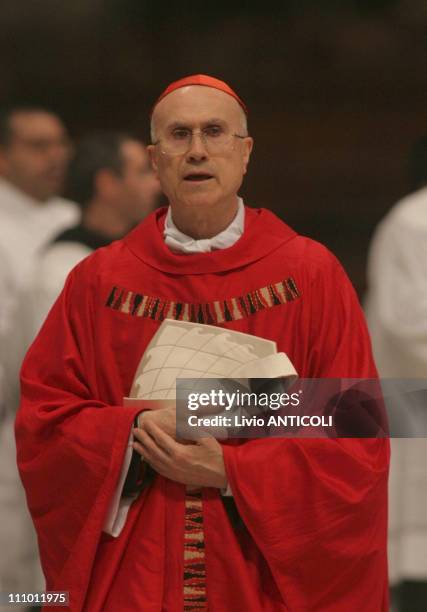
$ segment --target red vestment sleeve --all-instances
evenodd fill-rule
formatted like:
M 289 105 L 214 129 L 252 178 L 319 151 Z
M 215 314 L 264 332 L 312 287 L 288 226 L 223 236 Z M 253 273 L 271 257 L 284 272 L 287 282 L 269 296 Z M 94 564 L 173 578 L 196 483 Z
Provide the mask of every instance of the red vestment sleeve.
M 387 519 L 387 486 L 389 455 L 388 439 L 278 439 L 250 440 L 235 445 L 223 444 L 226 471 L 239 513 L 268 564 L 285 603 L 291 612 L 388 612 L 388 597 L 386 543 Z M 313 279 L 310 293 L 301 297 L 305 301 L 306 319 L 310 332 L 306 371 L 299 374 L 303 377 L 330 378 L 334 377 L 375 378 L 376 373 L 365 323 L 355 294 L 344 272 L 334 258 L 330 258 L 327 270 Z
M 120 394 L 103 390 L 104 397 L 115 397 L 117 404 L 108 405 L 100 399 L 97 370 L 103 355 L 95 355 L 92 343 L 92 312 L 86 291 L 73 271 L 38 336 L 27 354 L 21 373 L 22 398 L 16 421 L 17 459 L 30 510 L 38 535 L 42 566 L 49 579 L 47 590 L 67 590 L 68 585 L 73 585 L 72 600 L 81 601 L 86 590 L 91 568 L 109 503 L 118 480 L 134 416 L 141 408 L 125 408 L 120 405 Z M 113 386 L 114 381 L 110 380 L 104 384 Z M 116 375 L 111 367 L 112 378 Z

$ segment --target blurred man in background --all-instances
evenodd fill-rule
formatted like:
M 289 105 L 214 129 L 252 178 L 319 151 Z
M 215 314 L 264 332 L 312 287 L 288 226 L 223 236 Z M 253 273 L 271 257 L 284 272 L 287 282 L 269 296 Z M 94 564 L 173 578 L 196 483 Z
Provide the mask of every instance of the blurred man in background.
M 62 232 L 41 252 L 33 280 L 30 303 L 34 322 L 34 334 L 37 332 L 54 301 L 62 289 L 66 276 L 75 265 L 94 250 L 107 245 L 114 240 L 121 238 L 155 208 L 160 190 L 159 182 L 152 170 L 148 155 L 143 144 L 133 136 L 119 132 L 99 132 L 85 138 L 78 145 L 69 169 L 67 195 L 81 207 L 81 220 L 75 225 Z
M 19 390 L 18 373 L 22 357 L 32 337 L 23 307 L 25 294 L 33 274 L 35 257 L 42 247 L 60 231 L 74 223 L 78 217 L 78 209 L 74 204 L 59 197 L 64 185 L 70 150 L 66 129 L 58 117 L 45 109 L 29 107 L 16 107 L 0 111 L 0 247 L 3 273 L 1 278 L 7 287 L 0 295 L 0 309 L 2 313 L 1 354 L 3 377 L 3 417 L 0 427 L 0 503 L 2 507 L 2 519 L 0 529 L 0 589 L 5 590 L 28 590 L 41 585 L 37 576 L 37 553 L 31 524 L 26 510 L 21 486 L 16 468 L 13 425 Z
M 23 108 L 14 108 L 0 113 L 0 224 L 1 228 L 0 243 L 9 258 L 15 283 L 21 288 L 28 280 L 34 256 L 40 247 L 44 245 L 59 231 L 74 223 L 77 218 L 78 212 L 75 205 L 58 197 L 63 190 L 70 150 L 67 133 L 60 119 L 55 115 L 43 109 Z
M 21 311 L 23 300 L 34 273 L 34 264 L 37 254 L 58 232 L 75 223 L 78 217 L 78 209 L 75 204 L 58 196 L 63 192 L 70 152 L 70 148 L 66 129 L 58 117 L 47 110 L 27 107 L 18 107 L 0 111 L 0 247 L 7 257 L 12 291 L 19 306 L 15 311 L 13 330 L 8 336 L 8 362 L 6 366 L 6 391 L 7 403 L 13 407 L 17 404 L 18 370 L 26 349 L 32 338 L 25 311 Z
M 366 310 L 377 366 L 382 377 L 427 379 L 427 137 L 423 137 L 414 147 L 410 159 L 410 195 L 396 204 L 380 223 L 375 233 L 371 246 L 368 265 L 368 280 L 369 290 L 366 302 Z M 390 581 L 396 588 L 399 612 L 420 612 L 427 609 L 427 440 L 414 438 L 392 440 L 392 454 L 390 488 Z M 408 393 L 398 406 L 400 416 L 412 425 L 414 435 L 421 431 L 420 416 L 413 411 Z

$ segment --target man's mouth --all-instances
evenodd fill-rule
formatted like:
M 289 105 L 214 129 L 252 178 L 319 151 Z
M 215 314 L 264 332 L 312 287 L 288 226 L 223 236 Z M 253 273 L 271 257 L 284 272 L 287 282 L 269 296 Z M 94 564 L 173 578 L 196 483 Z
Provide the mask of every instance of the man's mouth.
M 209 180 L 213 178 L 213 176 L 207 173 L 188 173 L 184 178 L 185 181 L 196 182 L 201 182 Z

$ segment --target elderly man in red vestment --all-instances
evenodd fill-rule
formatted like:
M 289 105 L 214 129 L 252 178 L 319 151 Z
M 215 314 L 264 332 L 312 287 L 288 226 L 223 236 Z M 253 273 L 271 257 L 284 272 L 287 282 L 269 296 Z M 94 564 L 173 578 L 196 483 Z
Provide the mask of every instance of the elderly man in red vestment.
M 22 402 L 16 425 L 19 467 L 36 529 L 48 590 L 69 590 L 71 611 L 102 612 L 209 610 L 213 612 L 357 612 L 384 612 L 388 611 L 386 540 L 388 449 L 387 440 L 273 438 L 220 442 L 210 437 L 188 446 L 176 440 L 174 407 L 150 411 L 122 401 L 128 394 L 141 356 L 165 317 L 209 324 L 275 341 L 303 378 L 376 378 L 366 326 L 355 294 L 340 264 L 323 246 L 296 233 L 267 210 L 245 207 L 238 194 L 254 142 L 248 135 L 245 104 L 228 85 L 211 77 L 198 75 L 175 82 L 161 95 L 153 108 L 151 158 L 170 206 L 153 213 L 127 237 L 91 255 L 70 273 L 63 291 L 26 358 L 22 371 Z M 126 458 L 131 450 L 150 475 L 130 498 Z M 186 535 L 197 524 L 199 540 L 193 555 L 200 563 L 187 567 Z M 232 505 L 236 522 L 226 510 Z M 233 497 L 222 496 L 225 488 Z

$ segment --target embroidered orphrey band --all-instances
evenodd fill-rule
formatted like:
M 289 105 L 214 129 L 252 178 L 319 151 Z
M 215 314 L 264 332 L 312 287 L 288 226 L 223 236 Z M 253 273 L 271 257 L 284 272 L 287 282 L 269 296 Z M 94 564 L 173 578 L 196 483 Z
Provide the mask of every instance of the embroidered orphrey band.
M 189 303 L 170 301 L 157 297 L 145 295 L 117 286 L 112 288 L 105 305 L 113 309 L 132 316 L 150 318 L 154 320 L 161 321 L 167 318 L 205 324 L 218 324 L 228 321 L 238 320 L 269 308 L 295 300 L 300 295 L 294 280 L 290 277 L 282 281 L 257 289 L 242 296 L 206 303 Z
M 187 490 L 185 500 L 184 554 L 183 598 L 184 602 L 184 612 L 196 612 L 207 611 L 206 573 L 202 502 L 200 490 L 192 492 Z

